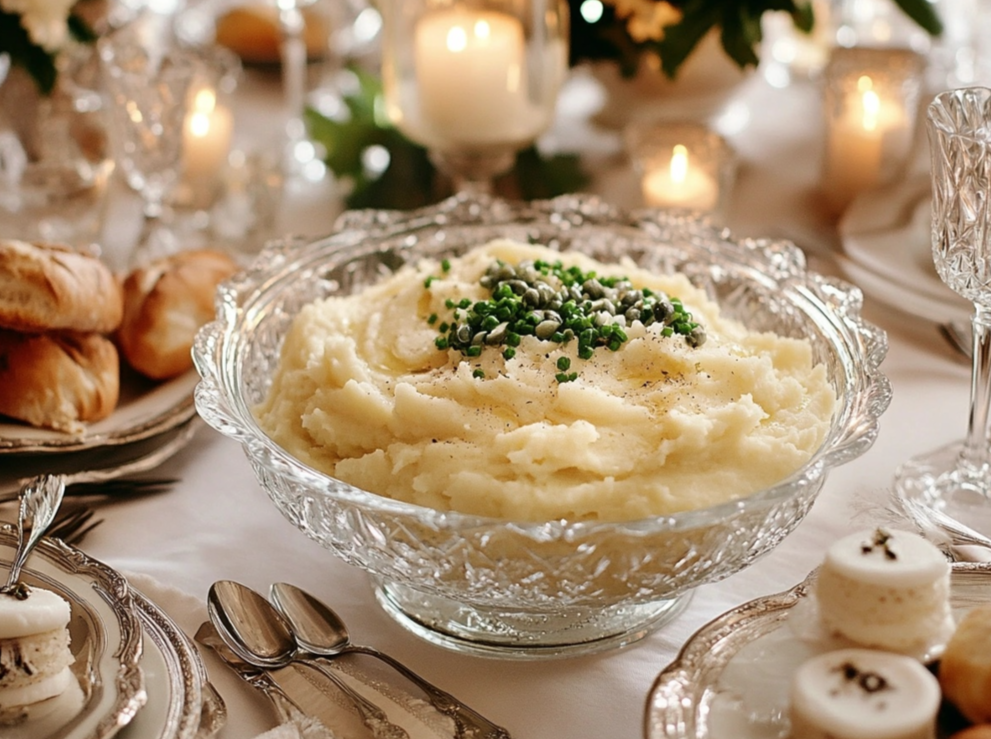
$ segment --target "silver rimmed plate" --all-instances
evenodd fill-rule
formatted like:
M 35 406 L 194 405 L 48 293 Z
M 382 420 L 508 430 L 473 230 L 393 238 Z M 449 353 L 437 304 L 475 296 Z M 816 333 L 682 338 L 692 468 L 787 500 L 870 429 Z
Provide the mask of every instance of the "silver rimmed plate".
M 186 422 L 196 413 L 192 394 L 199 377 L 195 370 L 191 370 L 167 382 L 155 383 L 130 373 L 122 376 L 120 399 L 114 412 L 107 418 L 89 425 L 80 436 L 34 427 L 0 418 L 0 455 L 23 454 L 60 454 L 106 447 L 117 447 L 130 444 L 157 436 Z
M 69 628 L 74 662 L 72 669 L 76 680 L 61 696 L 36 704 L 19 717 L 6 716 L 0 733 L 6 739 L 107 739 L 117 733 L 146 702 L 144 677 L 139 665 L 143 640 L 142 628 L 127 582 L 119 573 L 58 540 L 42 539 L 22 572 L 22 578 L 27 584 L 52 590 L 67 600 L 72 608 Z M 0 574 L 8 569 L 16 544 L 16 532 L 12 526 L 0 527 Z
M 789 591 L 754 600 L 724 614 L 698 630 L 684 646 L 676 660 L 660 673 L 649 693 L 645 717 L 644 732 L 646 739 L 778 739 L 789 736 L 788 692 L 793 671 L 808 657 L 832 647 L 829 643 L 812 641 L 804 637 L 805 628 L 793 629 L 787 622 L 792 613 L 808 613 L 802 607 L 811 596 L 815 573 Z M 951 577 L 951 605 L 958 615 L 976 605 L 991 602 L 991 564 L 954 563 Z
M 14 500 L 25 479 L 43 474 L 64 474 L 68 476 L 68 484 L 74 482 L 104 482 L 125 476 L 147 472 L 156 468 L 188 445 L 194 436 L 204 425 L 196 416 L 182 424 L 161 434 L 128 445 L 104 447 L 84 452 L 75 452 L 59 455 L 14 455 L 3 458 L 0 474 L 0 502 Z
M 212 735 L 220 727 L 215 715 L 224 711 L 222 704 L 215 704 L 219 699 L 208 686 L 206 671 L 196 649 L 177 625 L 160 609 L 139 592 L 131 588 L 136 611 L 145 631 L 145 649 L 140 663 L 147 685 L 148 700 L 145 706 L 119 734 L 117 739 L 203 739 Z

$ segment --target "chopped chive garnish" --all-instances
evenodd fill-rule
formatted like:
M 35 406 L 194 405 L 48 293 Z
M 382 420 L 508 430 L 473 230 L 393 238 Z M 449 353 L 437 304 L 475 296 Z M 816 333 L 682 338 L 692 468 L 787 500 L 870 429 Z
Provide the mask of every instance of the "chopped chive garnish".
M 437 326 L 441 335 L 434 341 L 438 349 L 454 348 L 467 357 L 479 357 L 485 346 L 502 346 L 504 360 L 514 358 L 522 336 L 534 336 L 540 340 L 563 344 L 578 339 L 577 357 L 589 360 L 599 347 L 617 352 L 629 339 L 624 328 L 635 320 L 646 326 L 660 323 L 662 336 L 682 335 L 691 347 L 701 346 L 706 339 L 705 331 L 685 309 L 681 300 L 647 288 L 636 289 L 626 277 L 599 276 L 594 271 L 584 272 L 577 266 L 565 268 L 560 261 L 524 261 L 514 266 L 496 259 L 478 281 L 492 296 L 487 300 L 445 299 L 444 306 L 454 314 Z M 571 358 L 562 356 L 557 359 L 558 383 L 577 380 L 578 372 L 570 372 Z M 450 260 L 440 263 L 444 272 L 451 270 Z M 439 317 L 432 313 L 427 322 L 433 326 Z M 424 281 L 427 288 L 436 276 Z

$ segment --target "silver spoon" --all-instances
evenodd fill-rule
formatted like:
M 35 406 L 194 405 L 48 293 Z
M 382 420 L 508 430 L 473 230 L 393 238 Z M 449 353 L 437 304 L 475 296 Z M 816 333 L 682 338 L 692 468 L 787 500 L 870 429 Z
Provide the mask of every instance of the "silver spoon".
M 391 723 L 384 712 L 358 693 L 331 669 L 305 658 L 300 652 L 289 623 L 264 597 L 244 585 L 231 581 L 217 581 L 209 590 L 207 601 L 209 617 L 223 640 L 234 653 L 248 664 L 265 669 L 278 669 L 297 661 L 316 670 L 333 682 L 352 702 L 362 721 L 377 739 L 409 739 L 407 732 L 401 727 Z
M 17 545 L 7 580 L 0 593 L 5 594 L 20 592 L 19 579 L 20 573 L 28 557 L 41 537 L 52 522 L 61 503 L 65 489 L 64 477 L 60 475 L 42 475 L 30 479 L 22 487 L 19 494 L 19 511 L 17 527 L 18 531 Z
M 456 737 L 468 739 L 512 739 L 507 730 L 493 723 L 460 701 L 418 675 L 398 660 L 371 647 L 352 644 L 345 623 L 330 607 L 305 591 L 288 583 L 281 582 L 270 586 L 270 600 L 291 625 L 298 644 L 307 652 L 326 657 L 349 653 L 365 654 L 379 659 L 407 678 L 425 693 L 436 710 L 454 720 L 457 726 Z

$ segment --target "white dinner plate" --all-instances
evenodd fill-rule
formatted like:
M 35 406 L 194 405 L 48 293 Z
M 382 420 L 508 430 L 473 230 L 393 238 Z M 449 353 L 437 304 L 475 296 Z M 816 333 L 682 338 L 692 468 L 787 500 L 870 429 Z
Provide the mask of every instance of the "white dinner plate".
M 114 412 L 107 418 L 88 425 L 80 436 L 30 426 L 0 417 L 0 455 L 23 454 L 58 454 L 131 444 L 161 434 L 186 422 L 195 414 L 193 392 L 200 376 L 192 369 L 180 376 L 165 382 L 155 383 L 122 368 L 120 399 Z
M 813 572 L 804 582 L 785 592 L 753 600 L 720 616 L 703 627 L 689 639 L 674 662 L 660 673 L 649 694 L 645 719 L 646 739 L 778 739 L 789 736 L 788 695 L 791 678 L 798 666 L 810 656 L 835 647 L 830 641 L 811 641 L 807 637 L 808 628 L 794 628 L 788 624 L 790 614 L 807 615 L 809 610 L 803 607 L 812 596 Z M 958 616 L 975 605 L 991 603 L 991 564 L 953 563 L 951 579 L 951 605 Z
M 942 282 L 934 267 L 931 243 L 931 219 L 930 176 L 926 173 L 904 178 L 889 186 L 858 196 L 844 214 L 839 226 L 844 258 L 841 262 L 849 277 L 869 295 L 890 307 L 912 316 L 935 322 L 944 322 L 968 319 L 972 310 L 970 303 L 955 293 Z
M 70 647 L 75 658 L 72 668 L 75 680 L 62 695 L 26 708 L 26 716 L 7 716 L 0 732 L 5 739 L 108 739 L 116 734 L 146 702 L 144 675 L 139 664 L 143 646 L 143 631 L 127 582 L 119 573 L 58 540 L 42 538 L 22 572 L 22 580 L 27 584 L 52 590 L 70 602 Z M 17 535 L 14 526 L 4 525 L 0 530 L 0 577 L 6 578 L 15 548 Z

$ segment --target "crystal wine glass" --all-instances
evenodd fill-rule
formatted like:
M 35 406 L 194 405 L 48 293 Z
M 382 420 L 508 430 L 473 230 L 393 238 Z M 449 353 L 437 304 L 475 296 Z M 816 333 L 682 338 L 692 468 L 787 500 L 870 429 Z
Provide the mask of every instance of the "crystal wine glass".
M 163 221 L 169 199 L 180 179 L 182 162 L 183 129 L 188 93 L 196 72 L 194 60 L 178 49 L 148 44 L 143 35 L 128 26 L 100 39 L 99 49 L 105 89 L 108 97 L 108 117 L 118 164 L 127 182 L 143 199 L 144 224 L 132 260 L 139 261 L 163 256 L 177 250 L 176 238 Z
M 387 115 L 405 136 L 427 148 L 434 163 L 454 180 L 457 191 L 490 191 L 493 178 L 513 167 L 516 153 L 530 144 L 551 124 L 558 92 L 567 70 L 568 6 L 559 0 L 473 0 L 387 0 L 381 4 L 383 15 L 382 60 L 383 86 Z
M 970 414 L 966 438 L 910 460 L 898 469 L 895 479 L 896 495 L 919 506 L 935 508 L 985 534 L 991 534 L 991 454 L 988 437 L 989 405 L 991 401 L 991 200 L 988 188 L 991 181 L 991 89 L 972 87 L 940 93 L 928 107 L 927 126 L 931 155 L 932 199 L 932 239 L 934 262 L 941 279 L 953 290 L 974 303 Z

